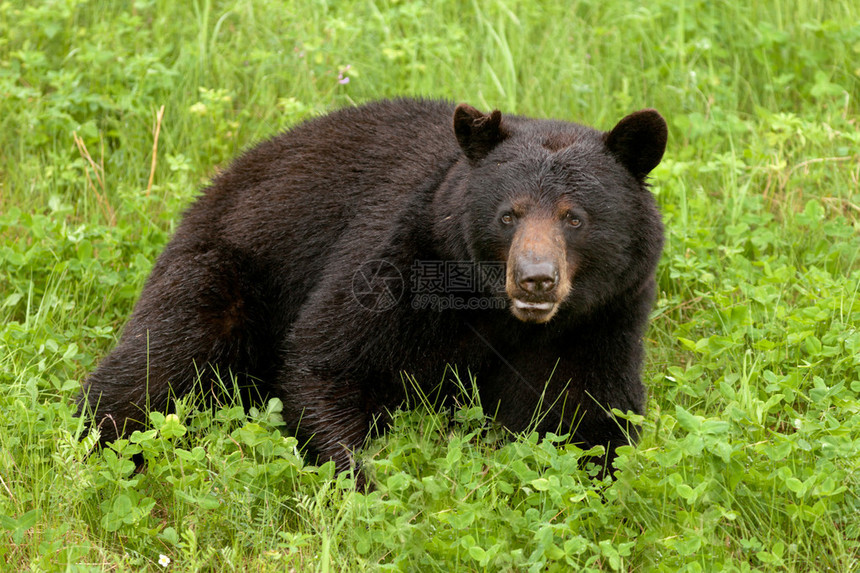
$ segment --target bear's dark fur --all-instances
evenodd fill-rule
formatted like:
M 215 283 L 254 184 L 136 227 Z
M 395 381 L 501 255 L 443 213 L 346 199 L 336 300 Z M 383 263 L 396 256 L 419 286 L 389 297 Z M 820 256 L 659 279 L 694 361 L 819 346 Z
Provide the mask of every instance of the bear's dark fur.
M 662 159 L 667 135 L 665 120 L 653 109 L 632 113 L 608 133 L 567 122 L 482 113 L 467 105 L 403 99 L 344 109 L 301 125 L 246 152 L 196 200 L 156 264 L 117 346 L 88 378 L 80 398 L 81 412 L 88 406 L 106 443 L 143 425 L 145 408 L 168 409 L 170 398 L 190 392 L 196 381 L 236 375 L 240 385 L 283 400 L 285 421 L 320 459 L 333 459 L 339 471 L 349 467 L 374 418 L 397 407 L 405 397 L 402 371 L 411 374 L 427 389 L 437 386 L 449 364 L 475 375 L 484 409 L 513 431 L 526 429 L 541 406 L 539 430 L 570 431 L 582 446 L 606 445 L 608 459 L 637 432 L 609 414 L 611 408 L 642 413 L 646 396 L 640 378 L 642 339 L 655 289 L 654 272 L 663 245 L 662 223 L 644 178 Z

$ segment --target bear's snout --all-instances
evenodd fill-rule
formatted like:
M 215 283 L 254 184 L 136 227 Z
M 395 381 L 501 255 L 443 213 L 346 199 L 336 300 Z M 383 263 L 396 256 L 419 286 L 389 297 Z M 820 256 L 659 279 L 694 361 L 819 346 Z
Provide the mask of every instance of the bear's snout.
M 517 262 L 515 273 L 515 279 L 517 286 L 529 294 L 539 296 L 550 294 L 555 290 L 559 277 L 558 268 L 552 261 L 542 260 L 521 260 Z
M 552 318 L 569 292 L 569 274 L 566 264 L 566 253 L 564 239 L 555 221 L 549 218 L 535 217 L 528 217 L 523 222 L 514 237 L 509 251 L 506 289 L 511 302 L 511 310 L 516 318 L 525 322 L 545 323 Z

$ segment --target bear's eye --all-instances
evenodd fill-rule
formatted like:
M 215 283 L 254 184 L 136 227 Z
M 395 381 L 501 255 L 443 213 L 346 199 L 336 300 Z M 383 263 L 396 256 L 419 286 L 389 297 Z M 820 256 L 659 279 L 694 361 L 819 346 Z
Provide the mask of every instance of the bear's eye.
M 510 225 L 514 222 L 514 217 L 512 213 L 506 212 L 500 217 L 500 221 L 505 225 Z
M 583 224 L 580 218 L 572 212 L 568 212 L 565 217 L 565 219 L 570 226 L 576 228 L 580 227 Z

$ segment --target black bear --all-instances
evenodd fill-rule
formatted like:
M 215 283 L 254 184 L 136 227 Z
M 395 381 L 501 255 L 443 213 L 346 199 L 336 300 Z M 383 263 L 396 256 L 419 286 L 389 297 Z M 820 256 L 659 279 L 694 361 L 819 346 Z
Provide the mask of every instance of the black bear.
M 465 104 L 399 98 L 341 110 L 300 125 L 244 153 L 189 207 L 176 233 L 156 263 L 117 346 L 90 375 L 79 398 L 80 411 L 93 413 L 104 443 L 144 425 L 146 408 L 163 409 L 198 383 L 234 376 L 239 386 L 283 400 L 285 421 L 315 456 L 334 460 L 339 471 L 350 467 L 373 422 L 401 404 L 409 391 L 402 377 L 405 371 L 427 389 L 436 388 L 450 364 L 475 376 L 484 409 L 512 431 L 525 430 L 535 418 L 540 431 L 569 431 L 582 446 L 605 445 L 610 462 L 616 447 L 636 439 L 637 428 L 624 426 L 609 410 L 643 412 L 645 393 L 640 377 L 642 338 L 655 291 L 654 273 L 663 245 L 663 227 L 645 177 L 662 159 L 668 134 L 662 115 L 648 108 L 625 117 L 609 133 L 567 122 L 481 112 Z

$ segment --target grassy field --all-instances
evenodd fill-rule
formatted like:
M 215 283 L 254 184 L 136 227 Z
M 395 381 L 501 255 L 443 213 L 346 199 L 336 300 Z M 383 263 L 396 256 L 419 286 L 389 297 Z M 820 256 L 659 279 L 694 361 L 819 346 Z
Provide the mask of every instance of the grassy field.
M 418 571 L 860 571 L 860 25 L 860 5 L 850 0 L 758 0 L 750 2 L 659 0 L 642 5 L 616 0 L 553 2 L 488 0 L 194 1 L 16 0 L 0 2 L 0 567 L 5 570 Z M 602 484 L 577 468 L 582 452 L 555 436 L 511 438 L 489 423 L 468 390 L 453 417 L 424 405 L 395 417 L 393 430 L 364 451 L 379 489 L 368 496 L 354 492 L 347 476 L 333 477 L 333 468 L 304 466 L 293 438 L 280 434 L 277 401 L 245 413 L 238 403 L 199 411 L 189 400 L 177 404 L 178 416 L 150 415 L 154 429 L 98 451 L 72 414 L 79 383 L 112 346 L 154 261 L 200 186 L 246 147 L 317 113 L 371 99 L 402 94 L 437 96 L 503 111 L 578 121 L 606 129 L 631 110 L 655 106 L 670 122 L 666 159 L 651 175 L 668 231 L 644 374 L 651 393 L 641 444 L 620 455 L 618 481 Z M 140 473 L 129 459 L 137 452 L 148 461 Z

